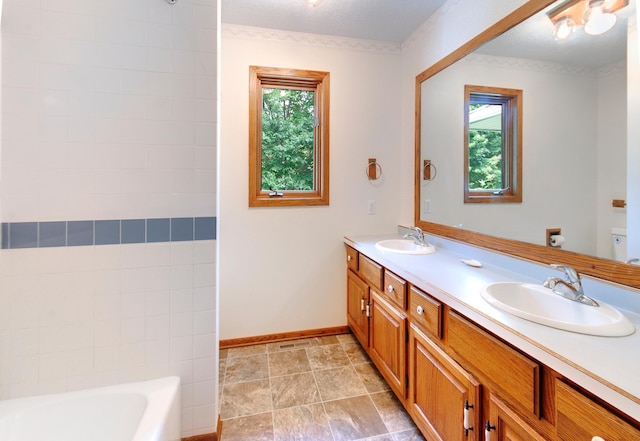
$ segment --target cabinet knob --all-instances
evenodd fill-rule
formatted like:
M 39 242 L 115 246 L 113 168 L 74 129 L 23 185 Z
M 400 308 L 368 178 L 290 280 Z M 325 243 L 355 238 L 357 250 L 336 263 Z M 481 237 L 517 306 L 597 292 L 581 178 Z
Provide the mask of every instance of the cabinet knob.
M 604 438 L 603 438 L 599 436 L 595 436 L 593 437 L 592 437 L 591 441 L 605 441 Z
M 391 285 L 388 285 L 387 290 L 389 293 L 393 293 L 394 289 L 395 288 Z
M 423 315 L 424 313 L 424 308 L 422 306 L 418 305 L 416 309 L 418 315 Z
M 350 255 L 347 256 L 347 261 L 351 261 L 352 260 L 352 256 Z

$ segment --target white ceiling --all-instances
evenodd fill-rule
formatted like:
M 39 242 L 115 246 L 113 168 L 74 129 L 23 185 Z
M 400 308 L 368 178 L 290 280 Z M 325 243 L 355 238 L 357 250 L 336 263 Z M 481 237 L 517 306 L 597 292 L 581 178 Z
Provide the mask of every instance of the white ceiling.
M 323 0 L 318 7 L 310 7 L 302 0 L 221 0 L 221 18 L 223 23 L 342 37 L 381 41 L 399 44 L 409 37 L 436 11 L 444 4 L 447 0 Z M 551 6 L 526 22 L 483 46 L 476 52 L 491 55 L 527 58 L 574 66 L 590 68 L 607 65 L 626 57 L 626 18 L 633 13 L 634 7 L 628 7 L 618 12 L 619 22 L 613 30 L 603 36 L 595 38 L 583 35 L 580 28 L 568 41 L 556 42 L 551 35 L 553 28 L 545 13 Z
M 447 0 L 324 0 L 318 7 L 310 7 L 302 0 L 221 0 L 221 19 L 223 23 L 251 26 L 291 31 L 397 43 L 401 43 L 423 24 Z

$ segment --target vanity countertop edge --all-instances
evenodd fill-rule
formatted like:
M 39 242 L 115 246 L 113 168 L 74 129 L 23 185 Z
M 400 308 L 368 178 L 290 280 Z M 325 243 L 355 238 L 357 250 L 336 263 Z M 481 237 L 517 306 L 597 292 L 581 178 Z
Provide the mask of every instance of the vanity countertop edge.
M 436 246 L 437 252 L 425 255 L 405 255 L 378 250 L 374 245 L 380 240 L 401 238 L 398 234 L 362 235 L 344 236 L 344 243 L 350 246 L 467 317 L 494 334 L 635 419 L 640 422 L 640 293 L 631 293 L 630 302 L 619 302 L 621 288 L 583 277 L 586 294 L 613 306 L 625 314 L 637 328 L 633 334 L 623 337 L 598 337 L 560 330 L 528 321 L 494 308 L 481 297 L 481 289 L 488 283 L 510 281 L 541 284 L 545 277 L 555 274 L 549 267 L 488 251 L 472 246 L 425 234 L 426 241 Z M 483 263 L 482 267 L 476 268 L 463 264 L 460 259 L 474 259 Z

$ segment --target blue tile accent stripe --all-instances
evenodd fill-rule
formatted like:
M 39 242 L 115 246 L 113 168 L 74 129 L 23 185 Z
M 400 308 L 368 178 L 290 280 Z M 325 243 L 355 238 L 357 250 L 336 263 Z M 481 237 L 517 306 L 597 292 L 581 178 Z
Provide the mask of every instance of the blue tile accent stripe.
M 115 244 L 126 244 L 183 241 L 204 240 L 216 240 L 217 217 L 182 217 L 175 218 L 132 219 L 114 220 L 83 220 L 40 222 L 24 222 L 2 223 L 0 231 L 1 237 L 1 249 L 34 248 Z

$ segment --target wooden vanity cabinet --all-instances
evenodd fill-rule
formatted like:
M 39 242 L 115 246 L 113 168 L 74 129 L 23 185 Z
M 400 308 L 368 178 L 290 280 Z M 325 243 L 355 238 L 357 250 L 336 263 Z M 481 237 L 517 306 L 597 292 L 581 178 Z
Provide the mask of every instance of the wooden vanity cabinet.
M 430 440 L 454 441 L 471 440 L 478 441 L 482 439 L 481 414 L 481 384 L 427 337 L 417 326 L 411 324 L 409 334 L 409 399 L 407 408 L 414 421 L 426 438 Z
M 362 279 L 366 281 L 368 284 L 376 289 L 381 290 L 383 281 L 383 268 L 378 264 L 364 255 L 359 254 L 358 259 L 358 273 Z
M 424 332 L 431 337 L 438 339 L 442 339 L 443 323 L 443 317 L 444 305 L 424 292 L 411 285 L 409 296 L 409 307 L 410 321 L 415 324 Z
M 406 300 L 406 282 L 391 272 L 386 271 L 374 261 L 356 252 L 357 259 L 352 248 L 347 247 L 347 322 L 352 331 L 396 395 L 404 404 L 407 394 L 407 385 L 406 356 L 408 331 L 407 326 L 408 321 L 404 304 Z M 348 264 L 354 260 L 358 261 L 358 270 L 356 273 Z
M 459 441 L 615 441 L 640 440 L 637 422 L 621 418 L 614 409 L 607 409 L 567 384 L 559 374 L 496 337 L 438 300 L 347 245 L 347 320 L 350 328 L 427 440 Z
M 352 248 L 347 246 L 346 249 L 347 258 L 346 256 L 347 264 L 347 268 L 357 273 L 359 269 L 359 254 L 356 250 Z
M 357 339 L 364 348 L 368 348 L 369 342 L 369 307 L 370 297 L 369 286 L 350 269 L 347 272 L 347 319 L 348 325 Z
M 448 326 L 447 330 L 448 346 L 459 362 L 476 375 L 493 390 L 499 392 L 501 396 L 512 398 L 512 402 L 524 413 L 529 415 L 536 419 L 540 417 L 541 375 L 542 368 L 538 363 L 530 359 L 499 340 L 455 312 L 449 311 L 447 319 Z
M 369 356 L 378 368 L 380 372 L 400 400 L 404 401 L 407 394 L 406 354 L 407 324 L 407 317 L 405 313 L 394 306 L 378 292 L 372 289 L 370 303 L 370 321 Z
M 490 414 L 491 418 L 485 423 L 484 430 L 484 441 L 544 441 L 547 439 L 541 435 L 516 413 L 502 400 L 494 394 L 490 394 Z
M 562 381 L 556 380 L 556 389 L 557 429 L 557 440 L 564 441 L 586 440 L 591 441 L 623 441 L 640 439 L 640 431 L 628 423 L 593 401 L 589 398 Z

